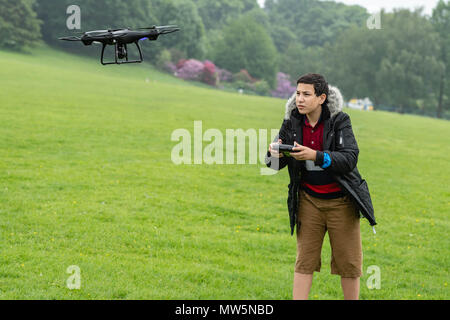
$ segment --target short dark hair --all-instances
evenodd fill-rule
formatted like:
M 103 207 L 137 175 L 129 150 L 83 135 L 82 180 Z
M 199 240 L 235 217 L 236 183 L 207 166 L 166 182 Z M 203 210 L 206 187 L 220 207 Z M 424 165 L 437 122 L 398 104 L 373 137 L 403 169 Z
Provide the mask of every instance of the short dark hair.
M 326 94 L 327 97 L 324 103 L 324 105 L 328 105 L 329 86 L 324 76 L 323 76 L 319 74 L 309 73 L 300 77 L 297 81 L 297 85 L 300 83 L 306 84 L 310 84 L 314 86 L 315 94 L 318 97 L 323 94 Z

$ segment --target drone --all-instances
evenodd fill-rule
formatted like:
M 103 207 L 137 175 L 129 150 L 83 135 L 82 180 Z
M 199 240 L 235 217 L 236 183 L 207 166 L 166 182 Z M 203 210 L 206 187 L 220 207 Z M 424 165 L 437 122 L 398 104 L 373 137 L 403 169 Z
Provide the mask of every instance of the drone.
M 98 30 L 85 32 L 81 37 L 74 36 L 59 38 L 59 40 L 70 41 L 81 41 L 86 46 L 92 45 L 94 43 L 99 43 L 103 45 L 100 60 L 102 65 L 137 63 L 143 62 L 143 57 L 139 42 L 143 40 L 155 41 L 160 35 L 172 33 L 181 30 L 175 25 L 169 25 L 167 26 L 153 26 L 149 28 L 141 28 L 134 30 L 128 28 L 109 30 Z M 112 62 L 104 62 L 104 56 L 106 45 L 115 45 L 115 60 Z M 139 60 L 128 60 L 128 53 L 127 44 L 131 44 L 135 44 L 139 52 Z

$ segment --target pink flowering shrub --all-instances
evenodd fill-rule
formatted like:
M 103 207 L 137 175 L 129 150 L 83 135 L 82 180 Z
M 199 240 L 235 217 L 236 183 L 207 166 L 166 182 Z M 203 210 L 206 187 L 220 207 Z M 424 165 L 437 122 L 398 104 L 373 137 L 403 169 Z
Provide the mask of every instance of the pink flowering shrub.
M 221 82 L 230 82 L 233 80 L 233 76 L 231 72 L 225 69 L 223 69 L 217 68 L 218 80 Z
M 203 62 L 195 59 L 190 59 L 188 60 L 182 59 L 175 65 L 168 65 L 165 69 L 173 68 L 173 72 L 176 76 L 185 80 L 190 80 L 199 81 L 203 82 L 212 86 L 216 86 L 218 82 L 218 69 L 213 62 L 207 60 Z
M 207 60 L 206 60 L 203 65 L 204 65 L 202 80 L 204 83 L 214 86 L 217 84 L 217 79 L 216 66 L 211 61 Z
M 204 68 L 204 64 L 200 61 L 194 59 L 190 59 L 181 64 L 181 68 L 179 68 L 176 72 L 177 77 L 181 78 L 185 80 L 201 80 L 203 74 Z
M 289 75 L 279 72 L 277 74 L 277 89 L 273 91 L 272 91 L 271 95 L 274 97 L 282 98 L 286 99 L 290 97 L 296 91 L 296 87 L 292 85 L 290 79 Z
M 183 67 L 184 63 L 188 61 L 187 59 L 180 59 L 176 65 L 177 69 L 181 69 Z

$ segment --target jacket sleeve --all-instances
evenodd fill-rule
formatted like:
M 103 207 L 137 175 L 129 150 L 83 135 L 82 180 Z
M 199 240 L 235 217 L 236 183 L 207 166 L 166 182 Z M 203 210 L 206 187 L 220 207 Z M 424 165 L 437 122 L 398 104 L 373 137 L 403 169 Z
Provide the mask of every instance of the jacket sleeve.
M 272 157 L 269 151 L 267 151 L 265 158 L 265 162 L 267 166 L 268 167 L 274 170 L 278 171 L 282 169 L 287 165 L 289 160 L 287 157 L 283 157 L 279 158 Z M 273 141 L 273 142 L 277 142 L 279 138 L 280 139 L 285 143 L 289 143 L 289 120 L 284 120 L 278 134 Z
M 350 117 L 344 113 L 344 116 L 341 122 L 334 131 L 334 138 L 336 142 L 334 151 L 326 150 L 322 152 L 318 151 L 315 164 L 322 166 L 324 162 L 324 152 L 328 153 L 331 159 L 331 165 L 324 170 L 329 170 L 334 173 L 343 174 L 350 172 L 356 167 L 359 153 L 359 149 L 352 128 Z

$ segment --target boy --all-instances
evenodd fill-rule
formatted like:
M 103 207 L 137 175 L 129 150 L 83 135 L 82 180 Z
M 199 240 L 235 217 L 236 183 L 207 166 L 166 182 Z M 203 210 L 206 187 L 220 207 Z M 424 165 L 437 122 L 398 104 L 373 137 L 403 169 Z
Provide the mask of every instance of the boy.
M 288 165 L 290 179 L 288 201 L 292 235 L 297 224 L 297 258 L 295 266 L 293 292 L 293 299 L 307 299 L 312 284 L 313 272 L 321 269 L 321 251 L 324 235 L 328 231 L 332 250 L 331 273 L 340 275 L 344 299 L 359 299 L 359 279 L 362 274 L 362 254 L 359 219 L 361 213 L 372 226 L 376 225 L 370 194 L 366 182 L 361 177 L 356 167 L 359 151 L 353 132 L 349 116 L 341 111 L 343 103 L 342 96 L 337 88 L 329 87 L 324 77 L 318 74 L 307 74 L 298 79 L 296 93 L 287 101 L 285 117 L 278 136 L 270 146 L 266 159 L 267 166 L 278 171 Z M 287 156 L 277 152 L 277 143 L 295 145 L 294 151 Z

